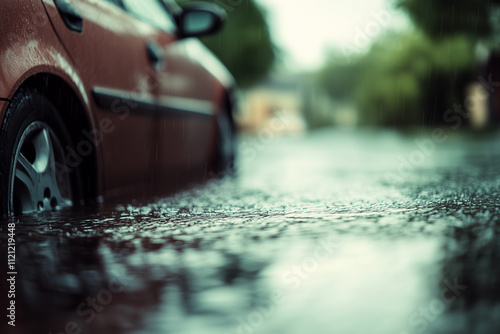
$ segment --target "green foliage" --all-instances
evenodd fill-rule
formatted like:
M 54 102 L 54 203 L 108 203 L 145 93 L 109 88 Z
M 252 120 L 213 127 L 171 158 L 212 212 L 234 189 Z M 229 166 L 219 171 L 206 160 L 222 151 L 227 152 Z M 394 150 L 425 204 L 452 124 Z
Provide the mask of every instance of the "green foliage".
M 235 77 L 240 87 L 248 87 L 255 83 L 265 75 L 271 68 L 276 57 L 276 51 L 271 38 L 269 30 L 263 10 L 252 0 L 245 0 L 231 1 L 223 0 L 217 1 L 209 0 L 205 0 L 219 5 L 227 11 L 227 19 L 223 29 L 215 35 L 200 39 L 225 65 Z M 178 1 L 182 5 L 190 1 Z
M 474 51 L 478 41 L 484 42 L 494 47 L 493 38 L 496 31 L 500 30 L 500 25 L 494 23 L 500 18 L 499 0 L 395 0 L 396 6 L 407 12 L 417 28 L 416 32 L 400 34 L 386 34 L 377 40 L 366 55 L 359 56 L 349 63 L 335 56 L 325 67 L 318 80 L 333 100 L 348 101 L 356 106 L 360 114 L 360 119 L 363 124 L 394 126 L 424 124 L 433 125 L 444 122 L 442 115 L 456 104 L 463 104 L 466 85 L 474 79 L 474 71 L 477 66 Z
M 397 0 L 397 6 L 408 12 L 411 18 L 416 25 L 432 38 L 441 38 L 456 34 L 467 35 L 472 38 L 480 38 L 489 37 L 493 32 L 493 27 L 489 18 L 494 6 L 500 2 L 499 0 Z
M 365 63 L 361 62 L 357 59 L 353 61 L 347 62 L 344 56 L 339 53 L 332 53 L 323 70 L 318 74 L 317 81 L 328 93 L 334 100 L 345 102 L 353 98 L 353 93 L 363 74 L 366 70 L 364 67 Z
M 318 77 L 318 81 L 333 99 L 339 101 L 349 101 L 355 104 L 360 114 L 360 123 L 366 125 L 399 126 L 415 125 L 424 123 L 433 124 L 442 120 L 442 114 L 455 103 L 463 102 L 463 87 L 474 64 L 473 48 L 470 39 L 462 35 L 457 35 L 437 42 L 420 33 L 408 33 L 404 34 L 388 34 L 379 39 L 366 54 L 348 62 L 338 56 L 334 56 Z

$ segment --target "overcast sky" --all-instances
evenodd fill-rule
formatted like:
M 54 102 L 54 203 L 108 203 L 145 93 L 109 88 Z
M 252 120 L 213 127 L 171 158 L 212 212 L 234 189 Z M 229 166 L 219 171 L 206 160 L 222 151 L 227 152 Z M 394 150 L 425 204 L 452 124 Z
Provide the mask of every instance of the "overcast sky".
M 394 0 L 257 0 L 267 11 L 267 16 L 275 43 L 284 51 L 286 64 L 291 69 L 314 69 L 322 64 L 325 54 L 329 48 L 334 47 L 344 49 L 365 45 L 365 50 L 369 43 L 361 44 L 362 40 L 355 40 L 359 31 L 371 32 L 367 36 L 376 36 L 379 27 L 400 29 L 408 26 L 408 19 L 399 11 L 394 11 L 392 4 Z

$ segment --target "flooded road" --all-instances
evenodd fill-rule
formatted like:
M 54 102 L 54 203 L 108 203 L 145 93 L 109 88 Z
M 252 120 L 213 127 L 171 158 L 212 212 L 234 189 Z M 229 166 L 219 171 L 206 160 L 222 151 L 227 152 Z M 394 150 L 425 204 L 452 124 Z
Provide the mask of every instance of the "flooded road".
M 16 226 L 16 327 L 7 326 L 4 314 L 1 333 L 201 333 L 205 334 L 294 333 L 494 333 L 500 326 L 500 134 L 453 133 L 406 135 L 388 131 L 321 130 L 304 136 L 276 138 L 270 133 L 239 140 L 238 175 L 208 182 L 170 197 L 126 204 L 115 203 L 77 213 L 62 213 L 21 218 Z M 1 242 L 2 254 L 7 254 L 7 229 L 3 223 Z M 3 302 L 5 282 L 9 277 L 3 268 L 0 274 Z

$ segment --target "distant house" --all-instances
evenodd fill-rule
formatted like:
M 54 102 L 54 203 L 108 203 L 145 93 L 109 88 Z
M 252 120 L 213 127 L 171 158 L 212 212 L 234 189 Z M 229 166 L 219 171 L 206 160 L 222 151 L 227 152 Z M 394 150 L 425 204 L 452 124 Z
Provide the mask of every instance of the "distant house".
M 304 86 L 300 76 L 291 74 L 273 74 L 265 79 L 253 88 L 247 91 L 243 95 L 243 102 L 241 108 L 241 112 L 237 120 L 240 127 L 243 131 L 253 133 L 258 132 L 264 129 L 269 129 L 274 132 L 287 133 L 299 133 L 306 130 L 306 126 L 303 115 L 302 110 L 304 95 Z

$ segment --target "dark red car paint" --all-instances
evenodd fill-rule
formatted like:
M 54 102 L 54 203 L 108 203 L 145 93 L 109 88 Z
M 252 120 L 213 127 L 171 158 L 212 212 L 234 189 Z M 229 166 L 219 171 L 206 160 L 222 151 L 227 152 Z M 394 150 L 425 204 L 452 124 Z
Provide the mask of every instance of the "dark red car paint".
M 53 0 L 8 0 L 1 3 L 0 38 L 0 121 L 2 121 L 10 99 L 28 82 L 41 82 L 55 78 L 77 97 L 78 106 L 90 127 L 85 129 L 83 123 L 79 129 L 94 146 L 96 174 L 95 194 L 100 198 L 109 199 L 165 184 L 176 183 L 183 175 L 205 171 L 213 158 L 217 126 L 216 115 L 225 107 L 232 78 L 222 65 L 195 39 L 178 40 L 174 33 L 157 28 L 131 15 L 122 9 L 104 0 L 67 0 L 83 17 L 83 30 L 80 34 L 71 30 L 63 20 Z M 75 163 L 87 154 L 87 144 L 83 142 L 67 155 Z M 159 66 L 153 65 L 147 51 L 150 44 L 158 48 L 163 58 Z M 57 86 L 48 86 L 47 90 L 62 90 Z M 75 112 L 75 108 L 69 108 L 61 113 Z

